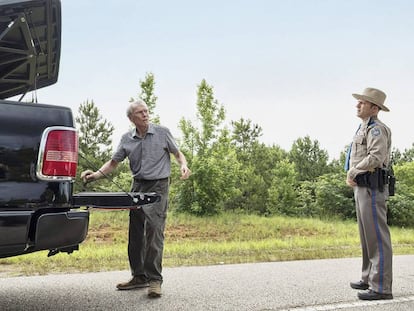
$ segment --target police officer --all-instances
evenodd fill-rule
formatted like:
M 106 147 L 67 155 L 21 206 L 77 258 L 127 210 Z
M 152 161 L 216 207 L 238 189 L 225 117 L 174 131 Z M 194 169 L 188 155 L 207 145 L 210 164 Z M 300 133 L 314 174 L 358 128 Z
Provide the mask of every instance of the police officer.
M 392 248 L 389 228 L 387 224 L 387 212 L 386 201 L 388 197 L 388 184 L 379 185 L 383 180 L 383 169 L 389 167 L 391 147 L 391 131 L 377 116 L 379 111 L 390 111 L 384 104 L 386 94 L 379 89 L 367 88 L 360 94 L 352 94 L 358 101 L 357 106 L 357 115 L 362 121 L 354 137 L 348 152 L 346 164 L 347 176 L 346 183 L 353 188 L 356 207 L 357 220 L 359 229 L 362 252 L 362 273 L 361 280 L 357 282 L 351 282 L 350 285 L 353 289 L 364 290 L 358 293 L 358 298 L 362 300 L 369 300 L 392 299 Z
M 181 179 L 187 179 L 191 173 L 185 157 L 178 147 L 168 128 L 150 123 L 148 108 L 144 101 L 138 100 L 130 105 L 127 111 L 128 118 L 134 124 L 134 129 L 123 135 L 116 151 L 111 158 L 97 171 L 86 170 L 81 176 L 87 183 L 104 177 L 115 169 L 121 161 L 127 158 L 134 178 L 133 191 L 138 192 L 155 192 L 161 195 L 160 202 L 143 206 L 139 209 L 130 210 L 128 253 L 132 276 L 131 280 L 117 285 L 118 290 L 127 290 L 148 287 L 148 296 L 152 298 L 161 297 L 162 271 L 162 260 L 164 244 L 164 232 L 167 214 L 170 168 L 170 152 L 174 155 L 180 167 Z

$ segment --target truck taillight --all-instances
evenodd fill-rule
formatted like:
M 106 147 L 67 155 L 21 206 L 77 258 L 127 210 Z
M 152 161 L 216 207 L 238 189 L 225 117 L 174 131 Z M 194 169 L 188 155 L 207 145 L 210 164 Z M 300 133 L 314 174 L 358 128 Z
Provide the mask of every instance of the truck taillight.
M 75 129 L 67 127 L 50 127 L 45 130 L 42 137 L 39 153 L 37 176 L 41 179 L 51 180 L 56 179 L 71 179 L 75 177 L 76 173 L 78 158 L 78 136 Z

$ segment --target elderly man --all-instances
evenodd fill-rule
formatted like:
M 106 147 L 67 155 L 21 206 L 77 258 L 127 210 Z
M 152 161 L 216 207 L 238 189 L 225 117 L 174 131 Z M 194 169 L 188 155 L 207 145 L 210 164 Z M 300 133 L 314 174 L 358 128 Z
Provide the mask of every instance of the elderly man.
M 132 280 L 117 285 L 118 290 L 125 290 L 148 287 L 148 297 L 161 297 L 162 271 L 162 260 L 164 244 L 164 232 L 167 214 L 170 170 L 170 152 L 174 155 L 180 167 L 182 179 L 187 179 L 191 172 L 187 166 L 186 158 L 179 149 L 168 128 L 150 123 L 148 107 L 144 101 L 138 100 L 130 105 L 127 111 L 128 118 L 135 126 L 133 130 L 123 135 L 117 149 L 110 160 L 103 165 L 99 170 L 95 172 L 88 170 L 82 173 L 82 178 L 87 182 L 96 180 L 105 176 L 114 170 L 121 161 L 128 157 L 130 167 L 134 180 L 132 191 L 139 192 L 155 192 L 161 195 L 161 200 L 155 204 L 143 206 L 139 209 L 130 210 L 128 253 L 132 276 Z
M 384 104 L 386 96 L 383 91 L 373 88 L 366 88 L 362 94 L 352 94 L 358 101 L 356 106 L 357 110 L 357 115 L 362 121 L 355 135 L 352 143 L 348 151 L 346 166 L 347 174 L 347 184 L 353 188 L 356 205 L 356 209 L 362 252 L 362 275 L 360 281 L 350 283 L 352 289 L 365 290 L 357 294 L 360 300 L 392 299 L 392 249 L 390 233 L 387 223 L 387 212 L 386 201 L 388 197 L 387 170 L 390 163 L 391 139 L 391 130 L 377 118 L 379 111 L 390 111 Z

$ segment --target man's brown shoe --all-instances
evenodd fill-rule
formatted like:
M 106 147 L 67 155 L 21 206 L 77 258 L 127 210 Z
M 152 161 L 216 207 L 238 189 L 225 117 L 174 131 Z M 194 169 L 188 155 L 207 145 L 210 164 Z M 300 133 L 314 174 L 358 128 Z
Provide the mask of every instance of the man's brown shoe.
M 117 284 L 117 286 L 116 286 L 118 290 L 128 290 L 132 289 L 148 287 L 149 286 L 148 281 L 144 278 L 140 276 L 134 276 L 130 281 L 122 283 Z
M 161 297 L 161 281 L 150 281 L 149 286 L 148 293 L 148 297 L 152 298 L 156 298 Z

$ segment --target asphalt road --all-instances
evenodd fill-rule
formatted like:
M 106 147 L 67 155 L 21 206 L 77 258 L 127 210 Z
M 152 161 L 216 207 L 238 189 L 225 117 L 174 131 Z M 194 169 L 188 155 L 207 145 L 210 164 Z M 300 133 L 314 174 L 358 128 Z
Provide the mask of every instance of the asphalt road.
M 349 287 L 349 282 L 358 280 L 361 262 L 359 258 L 281 262 L 191 267 L 164 268 L 163 296 L 156 300 L 147 298 L 146 290 L 119 291 L 115 289 L 115 285 L 130 278 L 130 271 L 119 271 L 95 273 L 51 275 L 27 277 L 8 277 L 0 278 L 0 310 L 154 310 L 189 310 L 193 311 L 220 310 L 291 310 L 302 311 L 335 310 L 349 311 L 362 310 L 366 311 L 375 310 L 414 310 L 414 256 L 394 256 L 394 299 L 376 302 L 364 302 L 357 299 L 357 292 Z

